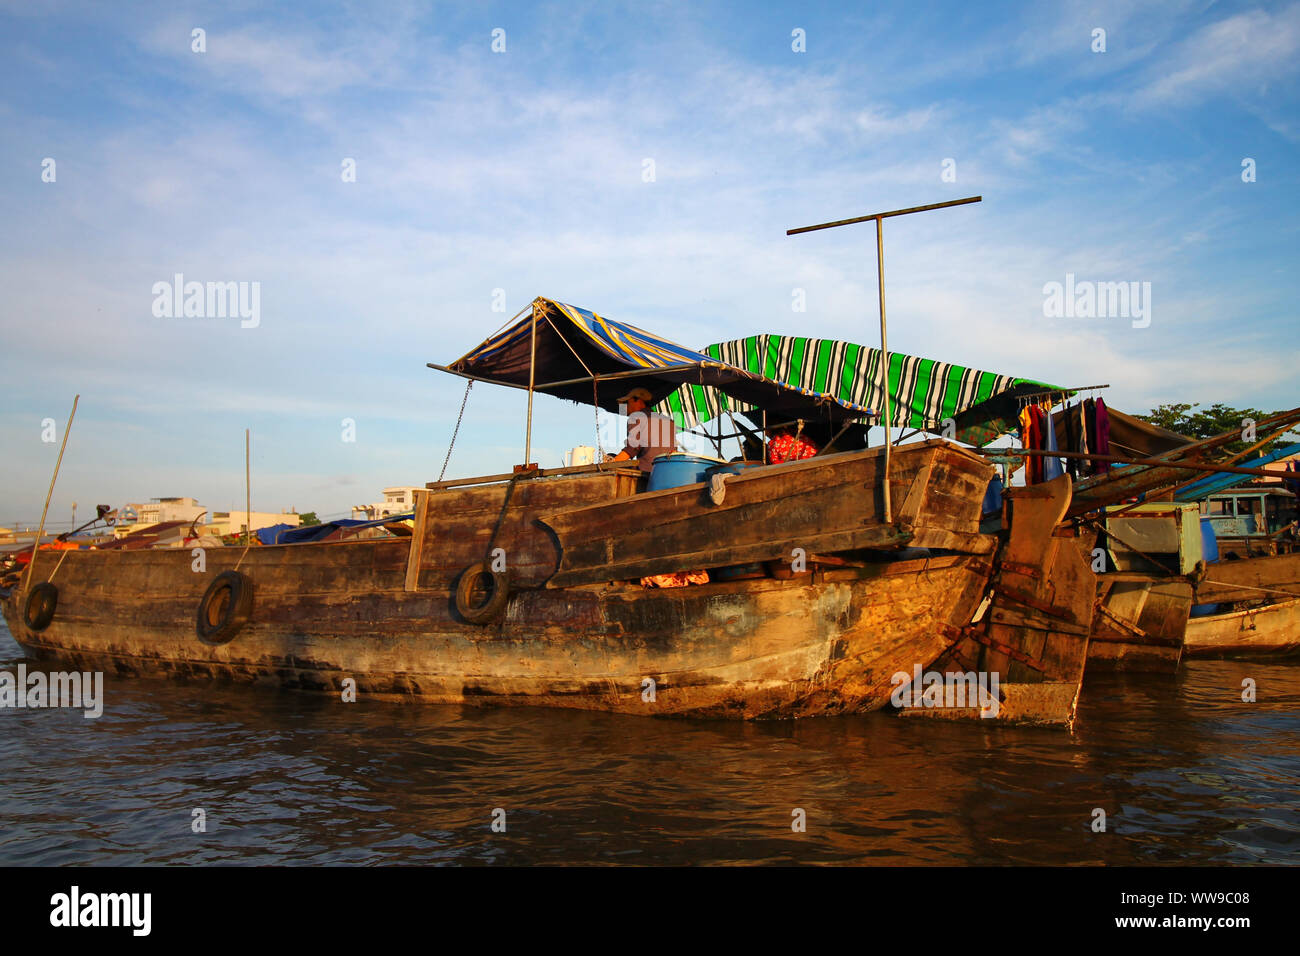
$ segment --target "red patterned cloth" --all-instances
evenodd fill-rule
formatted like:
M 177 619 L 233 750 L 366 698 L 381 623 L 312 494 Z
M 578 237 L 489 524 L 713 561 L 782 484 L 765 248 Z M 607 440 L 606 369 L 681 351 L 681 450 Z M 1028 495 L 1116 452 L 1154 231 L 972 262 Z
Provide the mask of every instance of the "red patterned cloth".
M 796 438 L 788 434 L 782 434 L 770 440 L 768 447 L 770 463 L 782 463 L 788 461 L 805 459 L 813 457 L 819 452 L 817 446 L 804 437 Z
M 650 576 L 641 578 L 640 582 L 643 587 L 673 588 L 709 583 L 710 579 L 707 570 L 696 570 L 698 571 L 679 572 Z

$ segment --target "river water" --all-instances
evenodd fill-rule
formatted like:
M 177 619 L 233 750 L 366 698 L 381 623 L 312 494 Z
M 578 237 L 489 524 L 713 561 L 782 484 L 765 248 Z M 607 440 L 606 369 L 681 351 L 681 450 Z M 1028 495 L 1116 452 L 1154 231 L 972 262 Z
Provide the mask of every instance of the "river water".
M 649 719 L 541 709 L 489 709 L 369 702 L 341 705 L 334 698 L 240 686 L 105 677 L 106 707 L 98 720 L 72 710 L 0 710 L 0 760 L 7 777 L 0 799 L 0 864 L 321 863 L 576 864 L 799 863 L 903 864 L 1300 863 L 1300 663 L 1208 662 L 1185 664 L 1177 677 L 1108 678 L 1087 684 L 1074 734 L 877 715 L 775 723 L 731 723 Z M 0 623 L 0 669 L 15 672 L 23 654 Z M 1240 700 L 1244 678 L 1256 681 L 1257 702 Z M 1094 830 L 1098 809 L 1105 812 L 1105 832 Z

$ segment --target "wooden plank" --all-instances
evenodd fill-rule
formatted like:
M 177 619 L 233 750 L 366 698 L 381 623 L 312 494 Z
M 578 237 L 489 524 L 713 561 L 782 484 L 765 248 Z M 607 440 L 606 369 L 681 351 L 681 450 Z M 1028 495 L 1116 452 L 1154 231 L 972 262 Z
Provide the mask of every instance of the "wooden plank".
M 427 526 L 428 504 L 428 492 L 417 490 L 413 493 L 415 514 L 414 530 L 410 540 L 404 589 L 409 592 L 417 590 L 419 578 L 420 562 Z
M 505 552 L 506 562 L 517 587 L 538 587 L 556 570 L 560 554 L 551 532 L 537 521 L 537 515 L 577 504 L 588 506 L 592 502 L 611 502 L 635 493 L 636 476 L 612 472 L 431 492 L 429 496 L 429 519 L 421 550 L 419 586 L 423 588 L 449 588 L 468 566 L 490 558 L 493 549 L 500 546 Z

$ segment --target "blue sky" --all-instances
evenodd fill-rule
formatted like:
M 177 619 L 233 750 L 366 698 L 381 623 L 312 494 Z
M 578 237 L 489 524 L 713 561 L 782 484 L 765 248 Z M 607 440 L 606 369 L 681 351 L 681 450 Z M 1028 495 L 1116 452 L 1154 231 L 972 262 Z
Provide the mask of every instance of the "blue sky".
M 64 523 L 71 507 L 186 494 L 219 511 L 243 502 L 243 428 L 254 430 L 254 507 L 339 513 L 390 486 L 436 479 L 463 394 L 463 381 L 424 368 L 462 355 L 538 294 L 574 303 L 696 347 L 757 331 L 876 342 L 874 232 L 869 224 L 788 239 L 788 227 L 982 193 L 984 203 L 888 221 L 885 236 L 891 349 L 1069 385 L 1109 382 L 1108 403 L 1132 412 L 1173 401 L 1295 407 L 1300 200 L 1300 3 L 1000 4 L 390 4 L 322 5 L 0 3 L 0 354 L 6 400 L 0 412 L 0 525 L 36 521 L 59 446 L 41 441 L 43 418 L 65 419 L 75 392 L 82 396 L 51 512 Z M 448 475 L 497 472 L 523 459 L 523 394 L 476 386 Z M 260 321 L 154 317 L 152 286 L 180 272 L 189 280 L 260 282 Z M 1045 318 L 1043 287 L 1070 274 L 1081 280 L 1151 282 L 1151 320 Z M 592 410 L 539 398 L 533 459 L 555 466 L 568 446 L 594 443 Z M 206 52 L 192 52 L 192 29 L 206 31 Z M 342 442 L 342 419 L 356 421 L 356 442 Z M 805 290 L 807 312 L 792 311 L 792 290 Z M 356 160 L 356 182 L 342 181 L 343 159 Z M 43 159 L 55 159 L 56 181 L 42 182 Z M 494 289 L 504 289 L 506 314 L 492 311 Z M 1254 159 L 1256 181 L 1242 182 L 1243 159 Z M 804 30 L 806 52 L 792 50 L 793 30 Z M 505 52 L 491 50 L 495 29 L 505 30 Z

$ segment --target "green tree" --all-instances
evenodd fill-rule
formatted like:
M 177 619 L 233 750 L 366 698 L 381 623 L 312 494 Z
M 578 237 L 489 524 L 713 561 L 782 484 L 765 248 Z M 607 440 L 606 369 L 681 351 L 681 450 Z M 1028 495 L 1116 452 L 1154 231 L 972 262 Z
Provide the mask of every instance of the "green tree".
M 1198 440 L 1208 438 L 1229 431 L 1243 431 L 1249 422 L 1259 423 L 1278 412 L 1266 412 L 1252 408 L 1235 408 L 1218 403 L 1196 412 L 1199 403 L 1172 403 L 1157 406 L 1149 414 L 1135 416 L 1145 421 Z M 1269 436 L 1277 428 L 1257 428 L 1253 442 L 1239 439 L 1223 447 L 1230 453 L 1242 451 Z M 1300 436 L 1291 430 L 1258 449 L 1254 454 L 1265 454 L 1295 443 Z
M 308 526 L 319 525 L 321 522 L 314 511 L 300 514 L 300 526 Z

